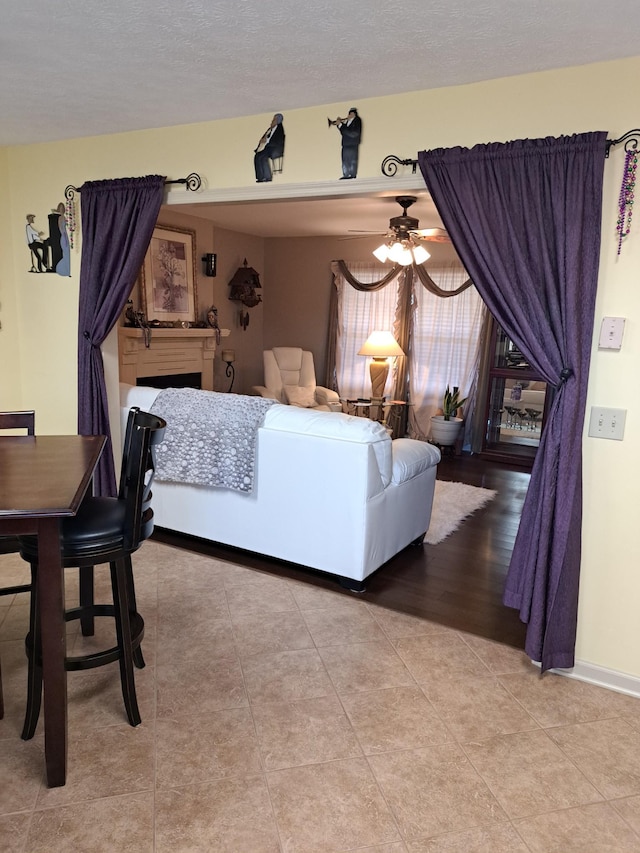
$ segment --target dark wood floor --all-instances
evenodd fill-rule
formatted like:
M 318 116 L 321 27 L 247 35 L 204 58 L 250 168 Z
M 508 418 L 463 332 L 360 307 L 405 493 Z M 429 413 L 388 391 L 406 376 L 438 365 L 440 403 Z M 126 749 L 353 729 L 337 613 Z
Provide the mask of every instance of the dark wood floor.
M 459 529 L 438 545 L 409 546 L 369 578 L 366 591 L 359 594 L 359 598 L 402 612 L 423 617 L 440 624 L 520 648 L 524 647 L 525 626 L 520 622 L 517 612 L 504 606 L 501 601 L 504 583 L 530 475 L 527 468 L 480 459 L 476 456 L 444 457 L 438 468 L 438 479 L 462 482 L 497 490 L 496 498 L 464 522 Z M 275 560 L 156 528 L 152 538 L 158 541 L 228 560 L 262 571 L 299 579 L 327 588 L 341 589 L 331 577 Z M 341 590 L 346 596 L 355 594 Z

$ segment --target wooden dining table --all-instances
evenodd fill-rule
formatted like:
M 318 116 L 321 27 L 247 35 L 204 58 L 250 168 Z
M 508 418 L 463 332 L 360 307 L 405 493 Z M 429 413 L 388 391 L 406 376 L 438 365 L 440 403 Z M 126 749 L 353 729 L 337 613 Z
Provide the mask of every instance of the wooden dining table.
M 0 534 L 36 534 L 38 538 L 38 590 L 42 643 L 43 697 L 46 775 L 48 787 L 64 786 L 66 779 L 67 751 L 67 688 L 65 664 L 66 648 L 64 581 L 61 550 L 60 527 L 63 519 L 75 515 L 90 484 L 94 471 L 106 444 L 105 436 L 72 436 L 0 436 Z

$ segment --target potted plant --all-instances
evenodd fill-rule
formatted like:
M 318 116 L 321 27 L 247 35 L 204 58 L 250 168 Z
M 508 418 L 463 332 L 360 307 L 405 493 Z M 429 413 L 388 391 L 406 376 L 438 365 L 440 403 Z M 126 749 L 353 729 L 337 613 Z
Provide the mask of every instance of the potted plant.
M 463 423 L 463 418 L 457 415 L 468 398 L 460 398 L 459 389 L 455 385 L 452 391 L 448 385 L 443 397 L 441 412 L 431 417 L 431 437 L 433 442 L 442 446 L 451 446 L 455 443 Z

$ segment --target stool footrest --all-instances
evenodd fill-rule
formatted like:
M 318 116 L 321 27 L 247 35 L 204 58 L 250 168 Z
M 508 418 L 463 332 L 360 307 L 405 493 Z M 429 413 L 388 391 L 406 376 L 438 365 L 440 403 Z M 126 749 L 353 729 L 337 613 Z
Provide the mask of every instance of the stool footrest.
M 25 584 L 21 585 L 17 585 L 8 587 L 3 587 L 0 591 L 0 595 L 10 595 L 22 593 L 31 591 L 31 584 Z
M 96 651 L 83 655 L 65 656 L 65 670 L 70 671 L 78 671 L 90 669 L 117 661 L 121 658 L 121 650 L 115 646 L 108 649 Z M 113 605 L 103 604 L 97 604 L 89 607 L 79 607 L 71 609 L 65 612 L 65 621 L 69 622 L 90 615 L 94 617 L 115 617 L 115 609 Z M 141 615 L 137 613 L 130 613 L 131 635 L 131 643 L 133 650 L 139 648 L 144 636 L 144 621 Z M 28 655 L 32 650 L 32 644 L 31 633 L 26 636 L 25 645 Z M 36 658 L 36 666 L 41 667 L 42 663 L 40 653 Z
M 66 656 L 65 661 L 65 669 L 69 671 L 81 671 L 104 665 L 119 660 L 122 654 L 120 649 L 116 646 L 111 648 L 82 655 Z M 73 608 L 65 612 L 65 622 L 76 620 L 88 615 L 94 617 L 115 617 L 115 609 L 113 605 L 97 604 L 92 606 Z M 131 644 L 133 650 L 138 649 L 144 636 L 144 621 L 141 615 L 136 612 L 129 615 L 131 627 Z

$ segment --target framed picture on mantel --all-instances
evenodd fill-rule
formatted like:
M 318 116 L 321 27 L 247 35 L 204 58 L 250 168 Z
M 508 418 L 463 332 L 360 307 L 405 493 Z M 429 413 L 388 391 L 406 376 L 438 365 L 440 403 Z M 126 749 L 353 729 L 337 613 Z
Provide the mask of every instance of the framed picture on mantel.
M 196 260 L 195 231 L 167 226 L 157 226 L 154 230 L 150 245 L 147 251 L 140 276 L 140 288 L 143 306 L 148 321 L 174 322 L 178 321 L 194 323 L 197 319 Z

